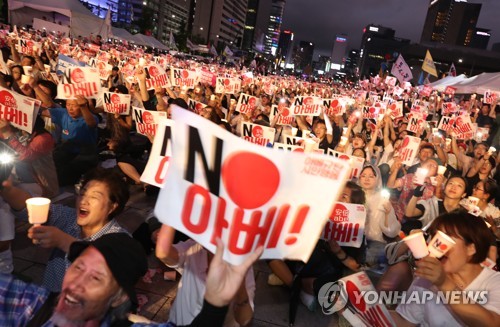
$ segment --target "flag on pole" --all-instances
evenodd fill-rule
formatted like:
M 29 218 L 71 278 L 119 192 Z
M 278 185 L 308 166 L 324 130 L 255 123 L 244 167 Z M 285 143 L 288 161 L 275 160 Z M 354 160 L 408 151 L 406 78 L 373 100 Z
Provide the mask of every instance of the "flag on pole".
M 456 77 L 457 73 L 456 75 L 456 69 L 454 65 L 454 63 L 452 63 L 449 70 L 448 75 L 449 76 L 451 76 Z
M 224 51 L 223 50 L 223 55 L 227 57 L 231 57 L 233 56 L 233 52 L 231 51 L 227 45 L 226 44 Z
M 209 53 L 210 53 L 217 57 L 218 55 L 218 54 L 213 44 L 212 44 L 210 48 Z
M 436 77 L 438 77 L 438 75 L 434 62 L 430 53 L 428 49 L 422 66 L 422 70 Z
M 424 83 L 424 73 L 425 72 L 421 71 L 417 84 L 419 85 L 423 85 Z
M 192 50 L 196 47 L 195 46 L 190 39 L 187 39 L 186 43 L 186 47 L 190 49 L 191 50 Z
M 109 8 L 108 10 L 104 20 L 101 25 L 99 33 L 103 39 L 107 41 L 108 38 L 112 36 L 111 27 L 111 11 Z
M 397 78 L 401 86 L 406 81 L 413 79 L 413 76 L 410 68 L 407 64 L 402 56 L 403 55 L 399 55 L 397 59 L 394 63 L 391 70 L 391 74 Z

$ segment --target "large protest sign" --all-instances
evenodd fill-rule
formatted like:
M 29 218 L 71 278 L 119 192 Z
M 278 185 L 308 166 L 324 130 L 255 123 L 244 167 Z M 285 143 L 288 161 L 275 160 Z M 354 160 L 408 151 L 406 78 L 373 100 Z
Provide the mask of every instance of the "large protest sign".
M 496 103 L 498 95 L 496 95 L 498 94 L 489 90 L 488 90 L 484 92 L 483 101 L 483 103 L 487 104 L 491 104 Z
M 461 115 L 455 118 L 455 125 L 453 129 L 453 130 L 456 135 L 457 139 L 459 139 L 468 140 L 473 138 L 475 134 L 475 130 L 472 123 L 469 114 L 464 114 L 466 115 Z
M 199 78 L 199 76 L 197 72 L 192 70 L 173 68 L 172 67 L 170 71 L 171 73 L 171 85 L 174 86 L 185 87 L 189 89 L 193 89 L 198 82 Z
M 24 39 L 18 39 L 17 49 L 19 53 L 26 55 L 33 56 L 36 54 L 38 54 L 38 50 L 42 48 L 41 47 L 40 43 L 38 43 L 32 40 Z
M 289 108 L 285 107 L 281 102 L 279 105 L 272 105 L 271 110 L 269 117 L 270 121 L 273 122 L 273 121 L 278 125 L 292 125 L 294 118 L 291 113 Z
M 408 114 L 408 120 L 407 131 L 409 131 L 417 134 L 422 133 L 423 130 L 426 122 L 424 117 L 422 113 L 415 111 L 413 111 Z
M 101 84 L 98 72 L 96 68 L 86 67 L 70 67 L 64 72 L 62 82 L 57 85 L 57 99 L 73 99 L 78 95 L 82 95 L 87 98 L 96 98 L 99 96 L 101 89 Z
M 272 145 L 274 142 L 275 133 L 275 129 L 273 128 L 251 123 L 245 122 L 241 122 L 242 126 L 241 127 L 241 137 L 245 140 L 258 145 L 265 146 Z
M 346 309 L 354 314 L 365 326 L 378 327 L 391 327 L 396 326 L 389 312 L 385 306 L 377 301 L 372 301 L 372 298 L 368 299 L 367 296 L 371 296 L 377 292 L 366 272 L 362 271 L 339 279 L 338 283 L 341 287 L 340 294 L 340 300 L 343 304 L 347 304 Z M 359 326 L 361 322 L 356 322 L 354 326 Z
M 261 244 L 264 248 L 263 258 L 287 258 L 305 261 L 309 258 L 336 199 L 345 182 L 349 168 L 347 163 L 328 156 L 288 152 L 264 148 L 244 141 L 203 118 L 186 110 L 173 108 L 172 114 L 176 124 L 171 157 L 166 179 L 156 204 L 155 214 L 161 221 L 186 234 L 211 252 L 215 252 L 215 240 L 220 237 L 225 245 L 224 259 L 233 264 L 239 264 Z
M 0 87 L 0 119 L 7 120 L 15 127 L 31 134 L 33 129 L 35 120 L 38 110 L 40 104 L 39 101 L 29 97 L 24 96 L 13 91 Z
M 398 154 L 403 164 L 411 166 L 413 163 L 418 153 L 419 148 L 421 141 L 421 139 L 416 137 L 406 135 L 402 142 L 402 144 Z
M 171 86 L 169 77 L 167 73 L 160 66 L 155 64 L 151 64 L 143 68 L 146 74 L 146 86 L 147 90 L 154 90 L 155 87 L 164 87 L 166 88 Z
M 378 102 L 374 104 L 376 105 L 370 106 L 365 106 L 362 111 L 362 118 L 365 119 L 372 119 L 376 120 L 378 119 L 385 114 L 385 104 L 381 103 L 382 102 Z
M 333 149 L 328 149 L 327 154 L 335 157 L 339 159 L 348 161 L 350 165 L 351 169 L 349 176 L 349 179 L 358 178 L 364 165 L 365 159 L 360 157 L 347 155 L 347 154 L 332 150 Z
M 132 115 L 133 119 L 136 123 L 136 128 L 138 133 L 146 136 L 150 135 L 155 136 L 156 134 L 158 123 L 162 118 L 166 118 L 167 116 L 166 112 L 152 111 L 147 110 L 136 107 L 132 107 L 133 114 Z
M 174 126 L 174 121 L 161 116 L 158 122 L 155 137 L 148 162 L 141 177 L 141 181 L 151 185 L 154 185 L 158 187 L 162 187 L 169 167 L 169 161 L 172 155 L 172 138 Z
M 342 99 L 336 98 L 338 99 L 323 99 L 323 105 L 325 114 L 329 115 L 330 116 L 337 115 L 341 115 L 346 112 L 345 111 L 345 107 Z
M 453 129 L 455 122 L 455 117 L 443 116 L 442 116 L 440 121 L 438 125 L 438 129 L 442 130 L 447 132 Z
M 388 104 L 386 113 L 388 112 L 390 115 L 391 119 L 394 119 L 399 118 L 404 116 L 403 111 L 403 101 L 398 101 Z
M 58 56 L 57 66 L 56 71 L 58 75 L 63 75 L 67 68 L 74 67 L 85 67 L 86 65 L 85 63 L 64 55 L 60 54 Z
M 240 79 L 236 78 L 224 78 L 218 77 L 216 80 L 216 86 L 215 93 L 235 94 L 239 92 L 240 92 L 241 87 L 241 83 Z
M 124 115 L 128 115 L 130 113 L 130 109 L 131 95 L 127 94 L 122 94 L 106 92 L 102 92 L 103 96 L 102 98 L 104 111 L 108 113 Z
M 366 208 L 362 205 L 337 202 L 333 209 L 329 220 L 326 224 L 321 237 L 325 240 L 334 240 L 341 246 L 349 246 L 359 248 L 362 244 L 366 215 Z
M 97 63 L 96 67 L 98 70 L 100 79 L 103 80 L 107 80 L 111 73 L 112 67 L 113 69 L 112 65 L 108 64 L 107 62 L 101 61 L 97 61 Z
M 456 113 L 459 109 L 459 108 L 455 102 L 443 102 L 442 105 L 442 115 L 446 115 Z
M 251 116 L 256 108 L 257 107 L 258 99 L 257 97 L 247 94 L 241 93 L 237 102 L 235 111 Z
M 189 109 L 197 113 L 200 113 L 207 105 L 201 102 L 188 98 L 188 109 Z
M 323 107 L 323 102 L 321 98 L 312 96 L 296 96 L 291 104 L 290 109 L 293 115 L 300 116 L 318 116 L 321 114 Z

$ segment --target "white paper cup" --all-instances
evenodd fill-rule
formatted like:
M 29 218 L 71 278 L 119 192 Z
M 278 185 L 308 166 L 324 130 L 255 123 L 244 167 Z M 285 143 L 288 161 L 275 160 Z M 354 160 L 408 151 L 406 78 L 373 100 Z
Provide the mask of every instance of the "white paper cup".
M 23 70 L 25 75 L 31 75 L 32 71 L 32 66 L 23 66 Z
M 403 240 L 409 248 L 415 258 L 416 259 L 420 259 L 430 254 L 423 234 L 422 232 L 418 232 L 410 235 L 404 238 Z
M 447 167 L 446 169 L 446 166 L 439 165 L 438 168 L 437 174 L 440 175 L 444 175 L 446 171 Z
M 48 65 L 44 64 L 44 68 L 46 73 L 50 73 L 51 67 L 52 66 Z
M 428 246 L 428 250 L 431 256 L 439 259 L 440 258 L 444 255 L 456 244 L 454 240 L 450 237 L 444 233 L 440 231 L 437 231 L 436 235 L 433 237 Z
M 23 74 L 21 77 L 21 84 L 27 84 L 29 82 L 30 78 L 30 76 Z
M 26 200 L 26 207 L 28 212 L 29 222 L 32 224 L 42 224 L 47 221 L 51 200 L 47 198 L 37 197 L 33 197 L 35 198 L 30 198 Z
M 428 173 L 428 169 L 424 168 L 417 168 L 415 175 L 415 183 L 418 185 L 423 185 L 425 182 L 425 178 L 426 178 Z
M 344 136 L 341 136 L 340 145 L 342 145 L 342 146 L 347 144 L 348 140 L 348 138 Z
M 469 203 L 473 206 L 477 206 L 479 202 L 479 198 L 471 196 L 468 197 Z
M 304 142 L 304 152 L 313 152 L 316 147 L 317 149 L 317 142 L 311 139 L 306 139 Z
M 292 135 L 295 136 L 297 135 L 298 129 L 294 127 L 290 128 L 292 129 Z

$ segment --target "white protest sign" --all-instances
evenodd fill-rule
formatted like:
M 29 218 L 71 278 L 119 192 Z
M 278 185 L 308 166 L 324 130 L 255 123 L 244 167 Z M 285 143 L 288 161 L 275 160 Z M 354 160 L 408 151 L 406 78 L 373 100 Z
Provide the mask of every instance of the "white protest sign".
M 422 139 L 408 135 L 403 139 L 401 147 L 399 151 L 399 156 L 403 164 L 410 166 L 413 165 L 414 160 L 418 153 L 419 147 Z
M 258 102 L 258 98 L 254 96 L 252 96 L 248 94 L 241 93 L 238 100 L 235 110 L 236 111 L 251 116 L 256 108 Z
M 359 176 L 364 165 L 365 159 L 360 157 L 347 155 L 347 154 L 332 150 L 333 149 L 328 149 L 327 154 L 335 157 L 342 160 L 348 161 L 350 165 L 351 169 L 349 176 L 350 181 L 354 178 L 359 178 Z
M 263 259 L 286 258 L 305 261 L 309 258 L 336 199 L 346 180 L 349 168 L 347 163 L 328 156 L 288 152 L 264 148 L 244 141 L 200 116 L 183 109 L 174 108 L 172 114 L 176 124 L 171 157 L 166 179 L 156 204 L 155 215 L 163 222 L 184 233 L 210 251 L 215 252 L 215 240 L 220 237 L 225 245 L 224 259 L 233 264 L 241 264 L 261 243 L 264 247 Z M 324 193 L 317 190 L 329 190 Z
M 57 85 L 57 99 L 73 99 L 78 95 L 82 95 L 87 98 L 96 98 L 99 96 L 101 89 L 101 84 L 98 71 L 96 68 L 86 67 L 69 67 L 64 71 L 62 82 Z
M 458 111 L 459 108 L 456 103 L 452 101 L 453 102 L 443 102 L 442 105 L 442 114 L 445 115 L 452 114 Z
M 172 67 L 170 71 L 171 73 L 171 85 L 174 86 L 185 87 L 188 89 L 194 89 L 195 86 L 198 82 L 198 76 L 199 76 L 197 72 L 192 70 L 173 68 Z
M 35 99 L 27 97 L 10 90 L 0 87 L 0 119 L 7 120 L 15 127 L 29 133 L 32 133 L 36 116 L 38 112 L 37 108 L 39 105 Z
M 489 128 L 485 128 L 477 127 L 476 132 L 475 138 L 477 142 L 485 142 L 488 140 L 489 136 Z
M 152 64 L 145 67 L 144 68 L 147 77 L 145 83 L 146 81 L 146 86 L 147 90 L 153 90 L 157 86 L 166 88 L 171 86 L 170 81 L 166 72 L 160 66 L 155 64 Z
M 456 135 L 457 139 L 461 139 L 466 140 L 471 139 L 474 137 L 475 131 L 472 124 L 470 117 L 468 114 L 464 114 L 466 115 L 461 115 L 455 118 L 455 125 L 453 129 Z
M 99 72 L 99 76 L 101 80 L 107 80 L 110 74 L 113 67 L 109 64 L 107 62 L 101 61 L 97 61 L 97 63 L 96 68 L 97 68 Z
M 201 102 L 188 98 L 188 109 L 192 110 L 197 113 L 200 113 L 202 109 L 206 107 L 207 105 Z
M 251 123 L 245 122 L 241 122 L 242 126 L 241 125 L 242 130 L 241 137 L 245 140 L 255 144 L 257 144 L 265 147 L 274 143 L 275 129 L 273 128 Z
M 438 125 L 438 129 L 448 132 L 448 131 L 453 130 L 453 129 L 455 122 L 455 117 L 443 116 L 442 116 L 440 121 Z
M 132 115 L 133 119 L 136 123 L 136 128 L 138 133 L 146 136 L 149 135 L 155 136 L 158 124 L 161 118 L 166 118 L 167 116 L 166 112 L 152 111 L 147 110 L 136 107 L 132 107 L 133 114 Z
M 269 118 L 271 122 L 275 121 L 277 125 L 286 125 L 290 126 L 293 122 L 294 118 L 291 113 L 289 108 L 285 107 L 284 104 L 280 103 L 279 105 L 272 105 L 271 110 L 269 117 Z
M 169 161 L 172 155 L 172 138 L 174 126 L 174 121 L 163 117 L 158 122 L 156 133 L 147 164 L 141 177 L 141 181 L 151 185 L 154 185 L 161 188 L 164 182 L 169 165 Z
M 330 217 L 325 226 L 321 238 L 325 240 L 334 240 L 341 246 L 347 246 L 359 248 L 362 244 L 366 215 L 366 209 L 364 205 L 344 203 L 338 202 L 334 207 L 330 216 Z
M 23 54 L 25 55 L 34 56 L 36 52 L 37 55 L 38 54 L 38 50 L 41 49 L 41 44 L 36 42 L 32 40 L 23 39 L 19 39 L 18 42 L 18 52 Z
M 108 92 L 103 92 L 103 99 L 102 97 L 104 111 L 108 113 L 124 115 L 129 115 L 130 109 L 131 95 L 127 94 L 112 93 Z
M 348 307 L 364 325 L 374 327 L 391 327 L 396 326 L 390 314 L 385 305 L 378 303 L 378 301 L 374 303 L 368 296 L 376 292 L 375 288 L 372 283 L 366 272 L 362 271 L 339 279 L 338 283 L 341 285 L 341 291 L 342 301 L 346 302 L 348 303 Z
M 491 104 L 496 102 L 497 96 L 498 96 L 497 93 L 493 92 L 489 90 L 488 90 L 484 92 L 483 103 L 487 104 Z
M 425 120 L 420 112 L 414 111 L 413 111 L 408 114 L 408 120 L 407 131 L 409 131 L 417 134 L 422 132 L 425 126 Z
M 323 105 L 325 113 L 329 116 L 340 115 L 341 115 L 346 112 L 345 111 L 345 107 L 342 99 L 338 98 L 336 99 L 323 99 Z
M 241 81 L 237 78 L 225 78 L 217 77 L 216 82 L 215 94 L 216 93 L 235 94 L 239 92 L 241 88 Z
M 404 116 L 403 113 L 403 101 L 397 101 L 388 105 L 386 113 L 388 112 L 390 115 L 391 119 L 394 119 L 399 118 Z
M 323 108 L 323 103 L 321 98 L 312 96 L 296 96 L 291 104 L 290 109 L 293 115 L 298 116 L 319 116 Z
M 373 119 L 377 120 L 380 116 L 385 114 L 385 104 L 381 103 L 382 102 L 378 102 L 373 106 L 367 106 L 363 107 L 362 112 L 362 118 L 365 119 Z
M 387 76 L 385 80 L 385 83 L 389 86 L 393 87 L 395 86 L 397 81 L 396 77 L 391 76 Z

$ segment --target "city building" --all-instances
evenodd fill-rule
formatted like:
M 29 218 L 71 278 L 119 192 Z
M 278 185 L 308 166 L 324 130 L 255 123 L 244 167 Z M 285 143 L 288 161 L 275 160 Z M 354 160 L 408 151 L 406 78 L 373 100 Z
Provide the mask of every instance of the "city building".
M 279 44 L 282 20 L 286 2 L 285 0 L 249 0 L 242 45 L 242 49 L 249 51 L 254 50 L 266 54 L 276 56 Z
M 314 45 L 312 42 L 304 41 L 300 41 L 298 46 L 294 46 L 294 54 L 293 63 L 296 71 L 300 72 L 305 70 L 309 66 L 312 73 L 312 62 L 314 50 Z
M 489 29 L 480 28 L 476 28 L 474 35 L 470 44 L 470 47 L 475 48 L 483 49 L 487 49 L 489 41 L 491 34 Z
M 358 71 L 358 63 L 359 55 L 360 51 L 356 49 L 351 49 L 348 53 L 347 57 L 345 62 L 344 71 L 349 78 L 356 78 L 359 72 Z
M 166 45 L 169 41 L 170 33 L 175 34 L 180 33 L 182 28 L 186 28 L 189 14 L 189 9 L 191 2 L 187 0 L 147 0 L 147 6 L 153 9 L 153 21 L 154 19 L 153 35 L 160 41 Z
M 365 78 L 369 76 L 378 74 L 381 69 L 385 71 L 389 69 L 390 61 L 396 58 L 398 53 L 400 53 L 402 48 L 410 44 L 410 40 L 395 37 L 395 30 L 385 27 L 371 24 L 365 27 L 363 31 L 362 41 L 360 49 L 358 66 L 360 78 Z
M 469 3 L 465 0 L 430 0 L 429 6 L 421 37 L 421 43 L 432 42 L 456 45 L 469 46 L 473 39 L 476 30 L 476 26 L 481 9 L 482 4 Z
M 142 14 L 142 8 L 144 4 L 144 0 L 81 0 L 79 1 L 88 8 L 96 15 L 101 18 L 104 18 L 106 16 L 108 9 L 111 11 L 111 19 L 116 25 L 121 27 L 128 26 L 132 24 L 134 20 L 138 20 Z
M 337 35 L 334 43 L 331 58 L 331 65 L 329 70 L 335 71 L 333 73 L 340 71 L 344 68 L 348 43 L 347 35 Z
M 323 75 L 326 72 L 330 70 L 331 60 L 332 59 L 328 56 L 319 55 L 318 59 L 319 60 L 314 62 L 314 71 L 318 73 L 319 75 Z
M 212 44 L 219 46 L 228 45 L 229 47 L 241 45 L 246 18 L 247 6 L 247 0 L 205 0 L 193 2 L 194 6 L 189 12 L 189 15 L 193 14 L 192 25 L 189 27 L 192 37 L 199 39 L 199 43 Z
M 289 30 L 283 30 L 280 34 L 280 38 L 279 38 L 277 54 L 276 55 L 279 60 L 281 64 L 280 65 L 286 66 L 287 64 L 291 64 L 293 59 L 292 54 L 294 38 L 294 33 Z

